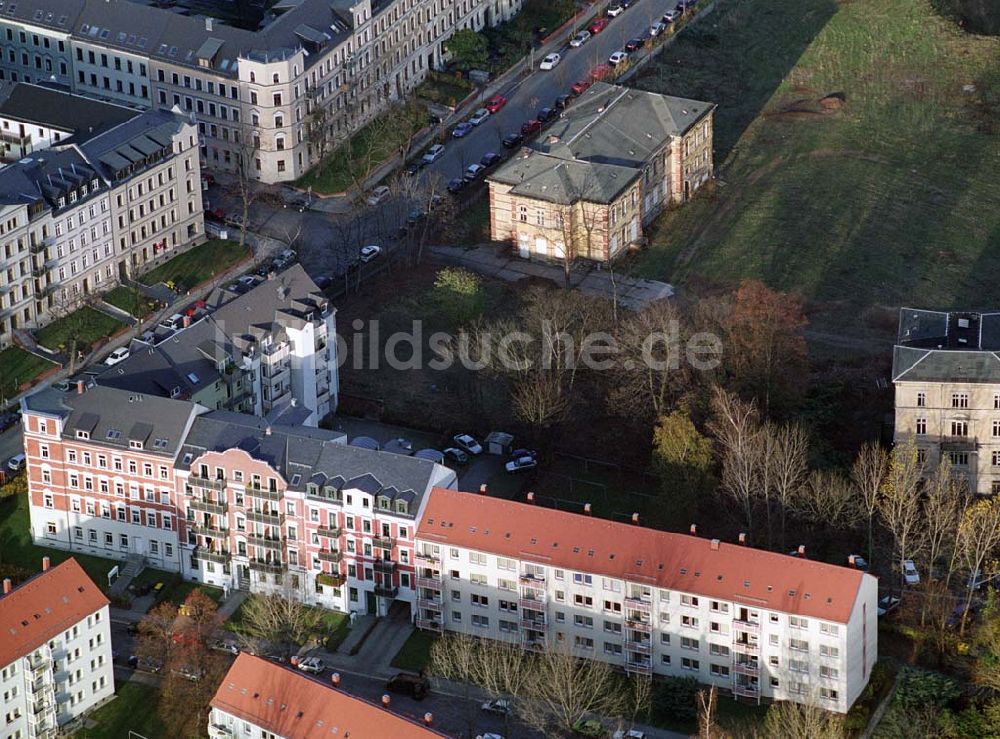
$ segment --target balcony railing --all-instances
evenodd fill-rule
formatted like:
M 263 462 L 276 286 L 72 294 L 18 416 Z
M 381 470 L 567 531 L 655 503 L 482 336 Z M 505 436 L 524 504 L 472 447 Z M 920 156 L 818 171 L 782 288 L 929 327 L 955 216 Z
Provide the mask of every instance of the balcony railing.
M 649 621 L 645 620 L 630 618 L 626 618 L 626 624 L 627 628 L 643 633 L 650 633 L 652 629 L 651 623 Z
M 546 601 L 538 599 L 526 598 L 519 598 L 519 606 L 523 609 L 527 609 L 544 612 L 546 607 Z
M 760 674 L 759 665 L 755 663 L 746 663 L 736 662 L 733 666 L 734 671 L 737 673 L 752 676 L 756 676 Z
M 430 619 L 419 617 L 417 617 L 416 622 L 417 627 L 421 629 L 429 630 L 441 632 L 443 629 L 442 621 L 437 619 Z
M 199 487 L 206 488 L 213 490 L 220 491 L 224 490 L 226 486 L 226 479 L 208 478 L 194 475 L 190 475 L 188 479 L 188 484 Z
M 398 587 L 394 586 L 375 585 L 374 591 L 376 596 L 388 598 L 395 598 L 398 593 Z
M 247 540 L 248 544 L 255 546 L 279 550 L 283 548 L 284 539 L 280 537 L 271 537 L 252 534 L 247 536 Z
M 746 642 L 736 641 L 732 644 L 735 650 L 743 653 L 752 654 L 757 654 L 759 651 L 759 645 L 755 642 Z
M 760 634 L 760 624 L 754 621 L 740 620 L 733 620 L 732 625 L 735 630 L 752 634 Z
M 374 563 L 374 569 L 379 572 L 386 573 L 392 573 L 395 569 L 397 564 L 394 560 L 380 559 L 376 559 Z
M 652 607 L 652 600 L 636 597 L 628 597 L 624 600 L 626 608 L 630 608 L 647 613 L 651 611 Z
M 373 545 L 378 548 L 387 549 L 392 549 L 395 543 L 395 539 L 390 536 L 373 536 Z
M 343 531 L 339 526 L 320 526 L 317 530 L 318 535 L 330 538 L 338 538 L 342 535 Z
M 443 607 L 443 604 L 441 600 L 436 598 L 430 599 L 428 598 L 418 597 L 417 602 L 418 607 L 441 611 Z
M 286 566 L 280 561 L 270 561 L 255 559 L 251 559 L 249 562 L 250 569 L 259 572 L 275 574 L 279 574 L 283 572 Z
M 546 628 L 546 622 L 545 618 L 530 618 L 522 617 L 519 622 L 523 628 L 544 632 Z
M 630 639 L 625 641 L 625 649 L 629 651 L 641 654 L 649 654 L 651 650 L 651 642 L 647 640 L 642 641 L 632 640 Z
M 211 524 L 193 523 L 189 522 L 189 528 L 196 534 L 216 538 L 227 537 L 229 532 L 228 527 L 222 526 L 218 524 Z
M 432 554 L 418 551 L 414 555 L 416 560 L 421 561 L 432 563 L 436 563 L 440 561 L 440 557 Z
M 342 587 L 346 582 L 346 577 L 340 574 L 326 573 L 321 573 L 316 576 L 316 582 L 321 585 L 333 587 Z
M 189 503 L 189 507 L 193 510 L 216 515 L 226 515 L 228 511 L 228 504 L 224 502 L 213 502 L 196 499 L 192 499 Z
M 343 553 L 339 550 L 329 550 L 325 549 L 319 551 L 318 556 L 320 560 L 333 563 L 340 563 L 343 559 Z
M 268 525 L 279 526 L 283 524 L 284 520 L 284 515 L 280 513 L 255 510 L 246 510 L 246 516 L 247 520 L 257 523 Z
M 260 488 L 255 488 L 251 486 L 246 488 L 245 493 L 248 497 L 252 497 L 276 502 L 281 500 L 284 494 L 280 491 Z
M 747 684 L 736 683 L 734 687 L 734 692 L 737 696 L 752 697 L 757 698 L 760 693 L 759 686 Z
M 431 589 L 437 591 L 441 591 L 443 585 L 441 580 L 439 579 L 423 577 L 416 577 L 416 584 L 418 587 Z
M 217 552 L 202 548 L 196 547 L 193 553 L 193 557 L 198 560 L 207 561 L 219 564 L 225 564 L 229 562 L 230 556 L 228 551 Z

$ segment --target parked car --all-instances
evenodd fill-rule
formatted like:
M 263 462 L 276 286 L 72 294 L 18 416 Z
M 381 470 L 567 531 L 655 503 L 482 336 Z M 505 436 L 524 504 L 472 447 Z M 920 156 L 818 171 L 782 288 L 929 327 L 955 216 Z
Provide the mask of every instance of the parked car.
M 490 111 L 486 107 L 478 109 L 470 118 L 469 121 L 473 126 L 479 126 L 488 119 L 490 115 Z
M 607 16 L 610 18 L 614 18 L 623 13 L 625 9 L 624 9 L 620 3 L 608 7 L 607 12 Z
M 443 453 L 446 458 L 457 464 L 464 464 L 468 463 L 468 455 L 460 449 L 454 447 L 450 447 L 443 450 Z
M 904 581 L 909 585 L 918 585 L 920 582 L 920 576 L 912 560 L 904 560 L 902 564 Z
M 694 8 L 699 0 L 678 0 L 676 7 L 676 9 L 682 12 L 685 12 Z
M 224 211 L 220 208 L 205 208 L 204 215 L 205 220 L 222 223 L 226 220 Z
M 111 352 L 104 361 L 104 364 L 108 366 L 113 366 L 123 361 L 129 357 L 130 353 L 128 347 L 121 347 Z
M 1000 578 L 1000 574 L 981 573 L 978 569 L 971 572 L 966 581 L 965 586 L 974 590 L 979 590 L 985 585 L 990 584 Z
M 569 45 L 574 48 L 580 47 L 588 41 L 593 35 L 588 31 L 584 30 L 579 32 L 570 40 Z
M 307 657 L 299 662 L 297 666 L 299 670 L 315 675 L 323 672 L 326 668 L 325 663 L 318 657 Z
M 211 643 L 210 648 L 217 651 L 227 652 L 228 654 L 238 655 L 240 651 L 239 646 L 232 642 L 227 641 L 223 639 L 219 639 Z
M 505 464 L 505 469 L 507 473 L 512 474 L 530 470 L 537 467 L 537 461 L 534 457 L 528 456 L 521 457 L 512 459 Z
M 489 99 L 484 106 L 491 114 L 495 114 L 507 104 L 507 98 L 498 94 Z
M 544 107 L 539 110 L 536 116 L 537 120 L 543 123 L 547 123 L 559 117 L 558 110 L 548 107 Z
M 447 189 L 451 194 L 456 194 L 463 189 L 466 184 L 465 180 L 461 178 L 453 178 L 448 182 Z
M 301 213 L 305 212 L 311 206 L 312 198 L 307 195 L 298 195 L 286 200 L 283 204 L 284 207 L 296 210 Z
M 606 29 L 609 24 L 609 20 L 606 18 L 597 18 L 588 28 L 589 32 L 594 35 L 599 33 Z
M 878 617 L 882 617 L 890 613 L 898 607 L 901 601 L 899 597 L 888 595 L 880 599 L 878 603 L 877 614 Z
M 452 132 L 452 138 L 462 138 L 468 135 L 474 128 L 473 124 L 467 121 L 463 121 L 455 126 Z
M 366 245 L 360 251 L 360 261 L 363 263 L 367 263 L 375 259 L 380 255 L 382 250 L 380 246 L 376 245 Z
M 649 29 L 649 36 L 654 37 L 658 36 L 666 30 L 667 26 L 664 22 L 659 21 L 652 24 Z
M 646 739 L 646 734 L 638 729 L 631 729 L 627 730 L 619 729 L 613 733 L 612 739 Z
M 512 708 L 509 701 L 501 698 L 487 701 L 481 704 L 481 709 L 485 712 L 503 716 L 512 714 Z
M 608 64 L 612 67 L 624 62 L 628 59 L 629 54 L 625 51 L 620 50 L 615 52 L 611 54 L 608 60 Z
M 411 177 L 416 175 L 427 163 L 422 157 L 421 159 L 415 160 L 409 163 L 404 170 L 404 175 Z
M 489 168 L 499 164 L 502 160 L 502 156 L 495 152 L 488 152 L 480 159 L 480 165 L 484 168 Z
M 681 17 L 682 13 L 681 11 L 675 8 L 666 12 L 662 17 L 662 22 L 668 25 L 673 23 Z
M 430 685 L 428 680 L 422 676 L 408 673 L 398 673 L 388 680 L 385 687 L 392 692 L 405 694 L 410 696 L 417 700 L 422 700 L 430 691 Z
M 592 82 L 588 80 L 580 80 L 573 84 L 570 88 L 573 95 L 580 95 L 588 89 L 592 84 Z
M 445 147 L 441 144 L 434 144 L 427 150 L 422 159 L 425 163 L 429 164 L 432 163 L 442 156 L 445 152 Z
M 633 37 L 625 44 L 624 48 L 626 52 L 631 53 L 635 52 L 644 45 L 644 39 L 639 37 Z
M 592 80 L 596 81 L 600 81 L 612 76 L 613 74 L 613 67 L 608 64 L 599 64 L 592 69 L 590 73 Z
M 322 289 L 326 289 L 332 284 L 333 280 L 332 276 L 323 275 L 315 278 L 314 283 L 318 288 Z
M 506 148 L 512 148 L 518 146 L 523 140 L 523 135 L 518 132 L 514 132 L 505 136 L 502 140 L 502 145 Z
M 8 471 L 16 473 L 21 471 L 24 467 L 26 457 L 24 453 L 20 453 L 10 458 L 7 464 Z
M 20 422 L 20 413 L 13 412 L 0 415 L 0 433 L 7 430 Z
M 538 454 L 536 450 L 529 449 L 525 448 L 519 448 L 511 452 L 508 459 L 513 459 L 521 457 L 526 457 L 537 458 Z
M 539 66 L 540 70 L 546 71 L 554 69 L 561 61 L 561 56 L 557 53 L 550 53 L 544 57 Z
M 382 185 L 373 189 L 369 196 L 367 197 L 366 202 L 368 205 L 373 207 L 378 205 L 390 196 L 390 190 L 388 186 Z
M 483 448 L 475 438 L 468 434 L 458 434 L 453 437 L 453 441 L 459 448 L 472 455 L 478 455 L 483 452 Z
M 522 137 L 539 132 L 542 126 L 540 121 L 536 119 L 531 119 L 522 125 L 521 130 Z
M 164 329 L 169 330 L 178 330 L 183 324 L 183 314 L 176 313 L 160 321 L 159 326 Z
M 561 110 L 567 108 L 571 101 L 573 96 L 569 94 L 562 94 L 557 97 L 554 102 L 554 107 Z
M 463 174 L 463 178 L 470 183 L 478 179 L 485 169 L 482 165 L 475 163 L 468 166 Z

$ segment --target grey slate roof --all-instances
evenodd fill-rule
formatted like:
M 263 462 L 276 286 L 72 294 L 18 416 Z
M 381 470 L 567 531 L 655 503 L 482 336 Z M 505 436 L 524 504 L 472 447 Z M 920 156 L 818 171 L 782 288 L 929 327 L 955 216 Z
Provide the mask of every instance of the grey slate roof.
M 513 186 L 510 191 L 515 194 L 561 204 L 571 204 L 581 200 L 590 202 L 611 203 L 641 175 L 640 170 L 627 167 L 570 160 L 553 157 L 543 153 L 527 150 L 524 154 L 514 157 L 492 175 L 489 179 Z
M 354 488 L 395 500 L 418 501 L 434 478 L 436 465 L 431 461 L 346 445 L 344 433 L 308 427 L 270 426 L 264 420 L 251 416 L 224 411 L 213 411 L 201 415 L 195 420 L 175 465 L 179 469 L 186 470 L 204 452 L 240 448 L 272 466 L 289 484 L 291 490 L 304 491 L 308 482 L 340 488 Z M 409 509 L 412 515 L 418 509 L 414 506 Z
M 897 342 L 894 348 L 892 377 L 894 381 L 995 383 L 1000 381 L 1000 313 L 950 312 L 905 308 L 901 309 Z
M 136 116 L 140 113 L 130 108 L 71 93 L 66 90 L 40 85 L 21 82 L 15 83 L 9 82 L 0 87 L 0 116 L 87 135 L 88 137 Z

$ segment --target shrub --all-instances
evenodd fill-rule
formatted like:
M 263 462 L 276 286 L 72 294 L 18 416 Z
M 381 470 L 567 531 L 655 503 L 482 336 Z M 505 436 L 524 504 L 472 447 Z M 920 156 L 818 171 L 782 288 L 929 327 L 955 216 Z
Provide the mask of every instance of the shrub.
M 669 677 L 656 683 L 654 688 L 653 703 L 653 711 L 660 719 L 686 722 L 694 719 L 697 714 L 696 696 L 701 687 L 696 679 L 684 677 Z

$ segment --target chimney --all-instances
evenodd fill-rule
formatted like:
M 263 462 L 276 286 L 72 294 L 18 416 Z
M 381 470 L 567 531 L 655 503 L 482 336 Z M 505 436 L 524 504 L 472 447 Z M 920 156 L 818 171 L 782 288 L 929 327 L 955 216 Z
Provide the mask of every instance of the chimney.
M 806 555 L 806 549 L 805 545 L 799 545 L 797 551 L 798 556 L 804 558 Z
M 718 551 L 720 547 L 720 540 L 716 538 L 711 540 L 710 545 L 711 550 Z
M 5 578 L 3 581 L 3 594 L 6 595 L 10 593 L 12 589 L 12 580 L 9 578 Z
M 529 491 L 526 495 L 526 502 L 530 504 L 534 504 L 534 493 Z
M 583 508 L 583 512 L 587 515 L 591 515 L 592 511 L 590 503 L 585 503 Z
M 188 328 L 191 324 L 191 317 L 188 313 L 183 316 L 182 322 L 183 328 Z
M 479 490 L 480 494 L 485 495 L 487 494 L 487 484 L 484 483 L 480 485 Z
M 740 532 L 738 536 L 738 541 L 741 546 L 747 546 L 747 536 L 745 532 Z
M 856 567 L 856 564 L 855 555 L 851 554 L 848 558 L 848 562 L 851 567 Z
M 269 281 L 274 280 L 275 276 L 275 272 L 271 271 L 269 271 L 267 275 L 267 278 Z
M 213 31 L 213 17 L 205 17 L 205 30 L 209 32 Z
M 697 525 L 693 523 L 690 527 L 690 535 L 695 536 L 697 536 Z
M 265 436 L 271 436 L 272 432 L 271 426 L 267 425 L 265 428 L 264 433 L 265 431 Z
M 44 572 L 48 570 L 50 566 L 50 557 L 46 556 L 42 558 L 42 571 Z
M 425 712 L 424 717 L 423 715 L 423 720 L 426 726 L 431 726 L 433 722 L 433 714 L 430 712 Z
M 639 525 L 639 516 L 638 512 L 633 512 L 632 516 L 631 517 L 631 523 L 634 525 Z
M 76 388 L 77 394 L 83 395 L 85 391 L 85 380 L 79 379 L 76 383 Z

